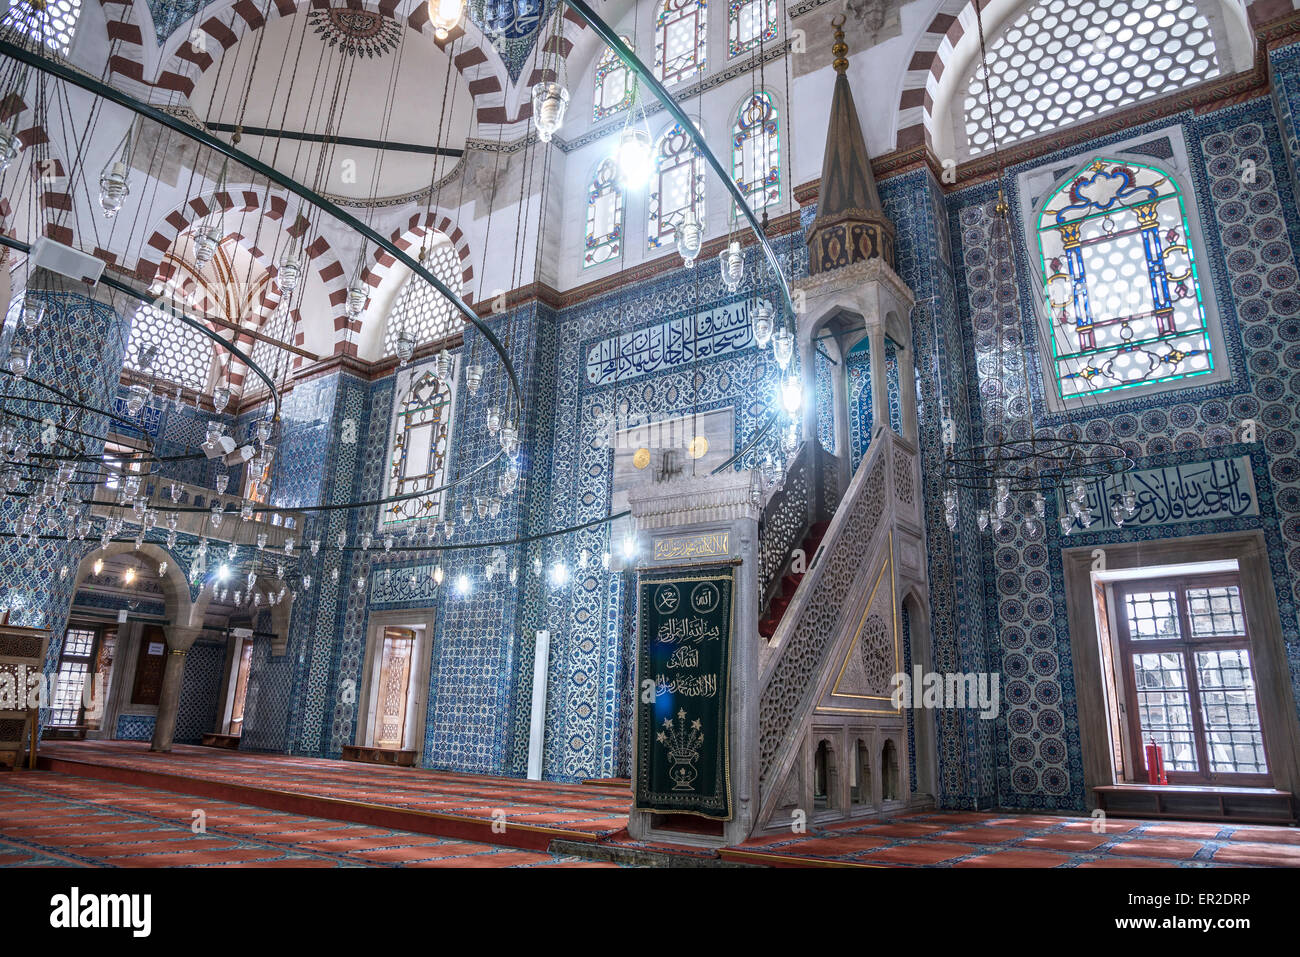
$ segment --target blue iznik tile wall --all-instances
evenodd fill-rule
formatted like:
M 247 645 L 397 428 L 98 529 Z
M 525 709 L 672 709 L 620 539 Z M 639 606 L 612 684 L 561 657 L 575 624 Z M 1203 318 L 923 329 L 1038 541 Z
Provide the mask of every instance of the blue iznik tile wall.
M 999 327 L 1002 306 L 995 295 L 990 230 L 994 188 L 985 184 L 948 197 L 954 259 L 959 265 L 958 308 L 964 335 L 965 395 L 952 398 L 969 409 L 971 436 L 987 435 L 999 418 L 999 403 L 1030 402 L 1037 428 L 1124 445 L 1139 469 L 1248 455 L 1259 504 L 1259 516 L 1192 521 L 1173 526 L 1076 531 L 1066 540 L 1060 533 L 1051 499 L 1043 537 L 1012 523 L 994 538 L 969 528 L 969 509 L 955 539 L 969 543 L 988 587 L 981 596 L 962 600 L 965 617 L 982 619 L 988 662 L 1001 671 L 1004 700 L 996 726 L 996 804 L 1012 808 L 1082 808 L 1085 801 L 1074 684 L 1082 679 L 1072 667 L 1060 556 L 1062 548 L 1252 528 L 1265 531 L 1294 682 L 1300 679 L 1295 592 L 1300 561 L 1300 464 L 1295 457 L 1300 359 L 1300 288 L 1297 277 L 1295 198 L 1278 122 L 1266 98 L 1204 115 L 1178 117 L 1191 157 L 1193 195 L 1207 247 L 1200 252 L 1202 293 L 1217 302 L 1232 382 L 1125 399 L 1068 413 L 1051 413 L 1046 407 L 1036 327 L 1024 324 L 1024 373 L 1000 377 L 976 351 L 976 340 Z M 1064 151 L 1009 172 L 1008 182 L 1029 165 L 1080 163 L 1121 136 Z M 927 487 L 930 548 L 949 538 Z M 1035 274 L 1019 244 L 1015 269 L 1021 278 Z M 1028 282 L 1020 283 L 1020 315 L 1032 316 Z M 1259 422 L 1257 441 L 1242 441 L 1241 422 Z M 1008 193 L 1016 223 L 1023 199 L 1013 187 Z M 1254 179 L 1242 178 L 1240 169 L 1254 163 Z
M 929 570 L 932 669 L 944 672 L 998 672 L 1004 696 L 997 720 L 966 710 L 938 711 L 939 802 L 945 807 L 1084 808 L 1079 732 L 1060 557 L 1062 547 L 1249 528 L 1265 531 L 1293 675 L 1300 689 L 1300 645 L 1296 617 L 1300 563 L 1300 459 L 1295 455 L 1300 367 L 1300 281 L 1297 277 L 1295 193 L 1284 144 L 1296 141 L 1290 100 L 1300 93 L 1300 56 L 1274 51 L 1275 97 L 1160 122 L 1181 127 L 1193 167 L 1188 199 L 1200 213 L 1202 291 L 1218 305 L 1231 380 L 1106 403 L 1103 411 L 1053 412 L 1045 402 L 1037 330 L 1025 323 L 1022 374 L 996 377 L 978 352 L 999 324 L 1032 315 L 1023 243 L 1016 245 L 1019 306 L 997 299 L 990 225 L 991 183 L 946 193 L 927 169 L 911 171 L 878 184 L 886 213 L 896 224 L 898 272 L 916 296 L 913 324 L 917 382 L 901 383 L 893 349 L 886 354 L 891 421 L 897 426 L 900 389 L 917 388 Z M 315 581 L 295 602 L 287 653 L 276 657 L 264 639 L 255 643 L 243 747 L 335 756 L 358 735 L 357 701 L 368 632 L 374 612 L 433 609 L 433 639 L 421 763 L 430 767 L 518 775 L 526 766 L 535 631 L 551 633 L 544 775 L 562 781 L 627 773 L 633 603 L 630 578 L 602 566 L 611 541 L 605 524 L 553 538 L 547 534 L 609 515 L 614 467 L 609 431 L 634 419 L 733 408 L 737 443 L 748 437 L 774 404 L 778 370 L 751 347 L 645 370 L 612 384 L 586 374 L 587 349 L 617 330 L 641 330 L 748 297 L 754 289 L 727 294 L 713 269 L 696 268 L 617 288 L 559 312 L 535 303 L 489 320 L 509 349 L 523 381 L 522 482 L 496 518 L 460 523 L 459 507 L 496 481 L 494 466 L 450 495 L 456 549 L 437 554 L 383 547 L 377 508 L 313 514 L 301 540 L 321 539 L 321 555 L 300 565 Z M 944 434 L 965 445 L 986 435 L 1001 403 L 1026 403 L 1038 428 L 1124 444 L 1140 469 L 1233 456 L 1249 457 L 1260 514 L 1144 528 L 1103 526 L 1061 537 L 1050 500 L 1045 535 L 1009 526 L 995 538 L 977 529 L 975 498 L 963 492 L 958 528 L 950 533 L 943 517 Z M 308 506 L 378 498 L 384 494 L 395 378 L 367 382 L 343 371 L 299 382 L 285 400 L 273 492 L 277 505 Z M 503 404 L 481 336 L 470 329 L 458 357 L 479 356 L 490 373 L 477 397 L 462 389 L 457 402 L 449 477 L 468 476 L 497 452 L 483 425 L 487 406 Z M 872 428 L 866 349 L 848 355 L 851 461 L 860 462 Z M 1073 168 L 1117 136 L 1010 169 L 1006 181 L 1013 222 L 1021 221 L 1016 175 L 1043 162 Z M 492 542 L 524 535 L 534 540 L 506 550 L 504 580 L 483 582 Z M 802 235 L 776 243 L 797 278 L 806 271 Z M 341 531 L 353 545 L 368 531 L 376 537 L 370 552 L 339 555 L 332 546 Z M 817 402 L 828 404 L 831 368 L 823 362 L 817 377 Z M 557 561 L 568 566 L 570 582 L 554 588 L 546 572 Z M 1255 418 L 1259 440 L 1243 442 L 1234 424 Z M 462 570 L 471 573 L 473 589 L 461 596 L 450 587 Z M 752 255 L 746 266 L 751 282 L 764 272 Z M 1255 165 L 1251 183 L 1238 174 L 1246 160 Z M 434 587 L 431 571 L 441 564 L 446 584 Z
M 82 397 L 91 408 L 107 409 L 112 404 L 130 327 L 111 305 L 72 293 L 29 289 L 27 295 L 44 299 L 46 311 L 40 327 L 30 332 L 20 331 L 17 323 L 9 322 L 0 338 L 0 350 L 7 354 L 15 339 L 32 350 L 26 379 L 8 379 L 6 409 L 15 413 L 9 422 L 21 440 L 36 454 L 81 452 L 95 457 L 101 451 L 106 417 L 94 414 L 80 415 L 41 400 L 53 397 L 45 383 L 56 384 L 64 394 Z M 0 608 L 9 611 L 11 623 L 50 629 L 52 635 L 46 669 L 57 662 L 71 602 L 76 567 L 90 546 L 87 542 L 57 538 L 67 527 L 59 519 L 61 508 L 53 502 L 45 504 L 31 533 L 43 536 L 34 547 L 16 540 L 19 520 L 27 504 L 26 496 L 8 496 L 0 509 Z

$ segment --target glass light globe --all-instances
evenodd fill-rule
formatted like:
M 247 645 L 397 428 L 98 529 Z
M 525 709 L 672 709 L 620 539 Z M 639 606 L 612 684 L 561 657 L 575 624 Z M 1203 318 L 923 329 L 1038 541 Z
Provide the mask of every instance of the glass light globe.
M 511 423 L 506 423 L 501 427 L 498 439 L 502 450 L 508 455 L 513 455 L 518 448 L 518 433 L 516 428 Z
M 47 305 L 44 301 L 33 296 L 25 296 L 21 308 L 21 319 L 23 327 L 28 331 L 33 331 L 42 323 Z
M 802 398 L 802 389 L 801 384 L 796 378 L 789 378 L 782 384 L 782 400 L 785 410 L 791 415 L 795 415 L 800 409 Z
M 652 150 L 650 136 L 647 130 L 629 128 L 624 130 L 620 138 L 615 154 L 620 179 L 625 188 L 638 191 L 648 183 L 652 167 Z
M 465 372 L 465 381 L 471 395 L 477 395 L 483 383 L 484 371 L 484 367 L 480 364 L 474 364 L 466 367 Z
M 296 252 L 291 251 L 281 265 L 278 275 L 279 286 L 284 293 L 290 293 L 294 291 L 301 277 L 301 265 Z
M 739 241 L 731 241 L 726 248 L 719 252 L 719 259 L 721 278 L 728 291 L 733 292 L 738 289 L 743 277 L 744 262 Z
M 214 224 L 203 231 L 194 243 L 194 260 L 196 265 L 200 270 L 206 267 L 214 258 L 222 237 L 222 233 L 220 227 Z
M 501 424 L 501 413 L 499 407 L 492 406 L 487 409 L 486 418 L 486 425 L 488 430 L 491 435 L 496 435 L 500 428 Z
M 10 124 L 0 125 L 0 173 L 3 173 L 17 156 L 21 148 L 21 141 L 14 133 Z
M 533 85 L 531 94 L 534 120 L 537 126 L 539 139 L 543 142 L 549 142 L 562 123 L 569 99 L 568 91 L 558 83 L 553 81 L 544 81 Z
M 141 412 L 151 395 L 151 391 L 147 386 L 140 384 L 130 386 L 126 403 L 127 410 L 132 417 L 136 416 Z
M 129 185 L 127 177 L 127 168 L 125 163 L 119 161 L 112 164 L 111 168 L 99 177 L 100 188 L 99 201 L 106 218 L 112 219 L 121 208 L 125 199 L 129 193 Z
M 361 315 L 364 310 L 368 296 L 368 291 L 364 283 L 358 281 L 348 288 L 346 310 L 349 317 L 355 319 Z
M 436 378 L 441 382 L 445 383 L 450 382 L 454 366 L 453 356 L 449 353 L 444 351 L 438 354 L 435 359 L 434 369 Z
M 766 348 L 767 344 L 771 341 L 774 327 L 772 307 L 765 302 L 759 302 L 755 306 L 751 315 L 751 323 L 754 340 L 760 349 Z
M 702 244 L 703 229 L 702 225 L 691 209 L 682 215 L 675 229 L 678 251 L 682 258 L 685 267 L 691 268 L 699 254 Z
M 464 0 L 428 0 L 429 17 L 434 29 L 436 38 L 440 41 L 446 40 L 451 31 L 459 26 L 464 8 Z
M 415 346 L 414 338 L 407 331 L 402 331 L 397 338 L 396 347 L 396 354 L 399 360 L 399 365 L 403 366 L 407 365 L 412 357 Z
M 16 345 L 11 348 L 7 362 L 7 368 L 15 377 L 22 378 L 26 375 L 30 364 L 31 351 Z
M 231 395 L 229 388 L 224 386 L 218 386 L 213 390 L 212 401 L 215 411 L 219 413 L 223 411 L 228 405 Z
M 773 334 L 773 345 L 775 358 L 782 372 L 788 367 L 793 354 L 794 337 L 792 332 L 787 327 L 782 327 Z

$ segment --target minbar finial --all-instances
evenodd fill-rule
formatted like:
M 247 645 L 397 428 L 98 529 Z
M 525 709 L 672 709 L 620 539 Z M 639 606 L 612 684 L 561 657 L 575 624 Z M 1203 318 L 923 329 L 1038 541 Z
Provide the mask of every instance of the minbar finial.
M 833 67 L 837 74 L 845 74 L 848 66 L 848 49 L 843 28 L 847 18 L 842 14 L 832 19 L 831 24 L 834 29 L 834 42 L 832 52 L 834 57 Z

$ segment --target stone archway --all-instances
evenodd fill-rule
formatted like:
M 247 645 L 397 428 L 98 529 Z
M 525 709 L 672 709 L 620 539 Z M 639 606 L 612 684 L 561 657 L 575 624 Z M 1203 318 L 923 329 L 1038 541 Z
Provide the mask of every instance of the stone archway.
M 192 599 L 189 585 L 177 558 L 160 545 L 145 542 L 138 548 L 131 542 L 112 542 L 106 546 L 92 549 L 83 556 L 78 566 L 70 601 L 75 601 L 76 590 L 90 577 L 96 560 L 106 560 L 119 555 L 139 555 L 152 561 L 156 567 L 166 567 L 159 579 L 162 589 L 165 618 L 163 628 L 166 645 L 166 658 L 159 697 L 151 750 L 165 752 L 171 749 L 179 703 L 186 655 L 203 628 L 204 615 L 210 596 L 202 592 L 198 601 Z

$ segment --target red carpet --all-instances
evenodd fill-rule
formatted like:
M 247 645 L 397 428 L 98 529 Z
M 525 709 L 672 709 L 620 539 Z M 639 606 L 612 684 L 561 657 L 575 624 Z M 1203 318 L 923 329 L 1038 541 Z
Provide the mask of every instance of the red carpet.
M 170 754 L 152 753 L 144 742 L 43 742 L 38 767 L 63 773 L 352 822 L 544 851 L 553 839 L 591 841 L 626 828 L 629 797 L 626 788 L 533 781 L 288 756 L 251 754 L 178 744 Z
M 550 854 L 266 810 L 230 802 L 194 799 L 144 788 L 49 773 L 19 772 L 0 776 L 0 867 L 47 866 L 159 867 L 245 866 L 250 867 L 563 867 L 614 866 Z M 203 811 L 204 832 L 195 834 L 193 829 L 197 809 Z
M 57 774 L 17 774 L 0 777 L 0 864 L 99 860 L 143 866 L 220 863 L 259 866 L 327 866 L 324 861 L 374 865 L 443 862 L 458 866 L 557 865 L 563 860 L 545 852 L 556 839 L 620 849 L 653 851 L 766 866 L 897 867 L 1133 867 L 1300 866 L 1300 829 L 1110 818 L 1098 834 L 1091 818 L 998 812 L 928 812 L 760 838 L 720 852 L 632 841 L 625 830 L 631 794 L 625 780 L 563 784 L 181 746 L 170 754 L 151 754 L 144 743 L 129 742 L 45 742 L 39 767 Z M 88 820 L 69 811 L 47 815 L 38 801 L 93 804 L 101 812 Z M 187 826 L 195 806 L 209 813 L 209 834 L 191 836 Z M 213 824 L 216 806 L 233 824 Z M 530 852 L 512 857 L 507 848 Z
M 847 824 L 806 834 L 767 836 L 720 852 L 723 859 L 776 866 L 919 866 L 1020 868 L 1081 867 L 1300 866 L 1300 828 L 1147 821 L 1111 818 L 1102 825 L 1091 818 L 987 812 L 931 812 L 897 817 L 882 823 Z

